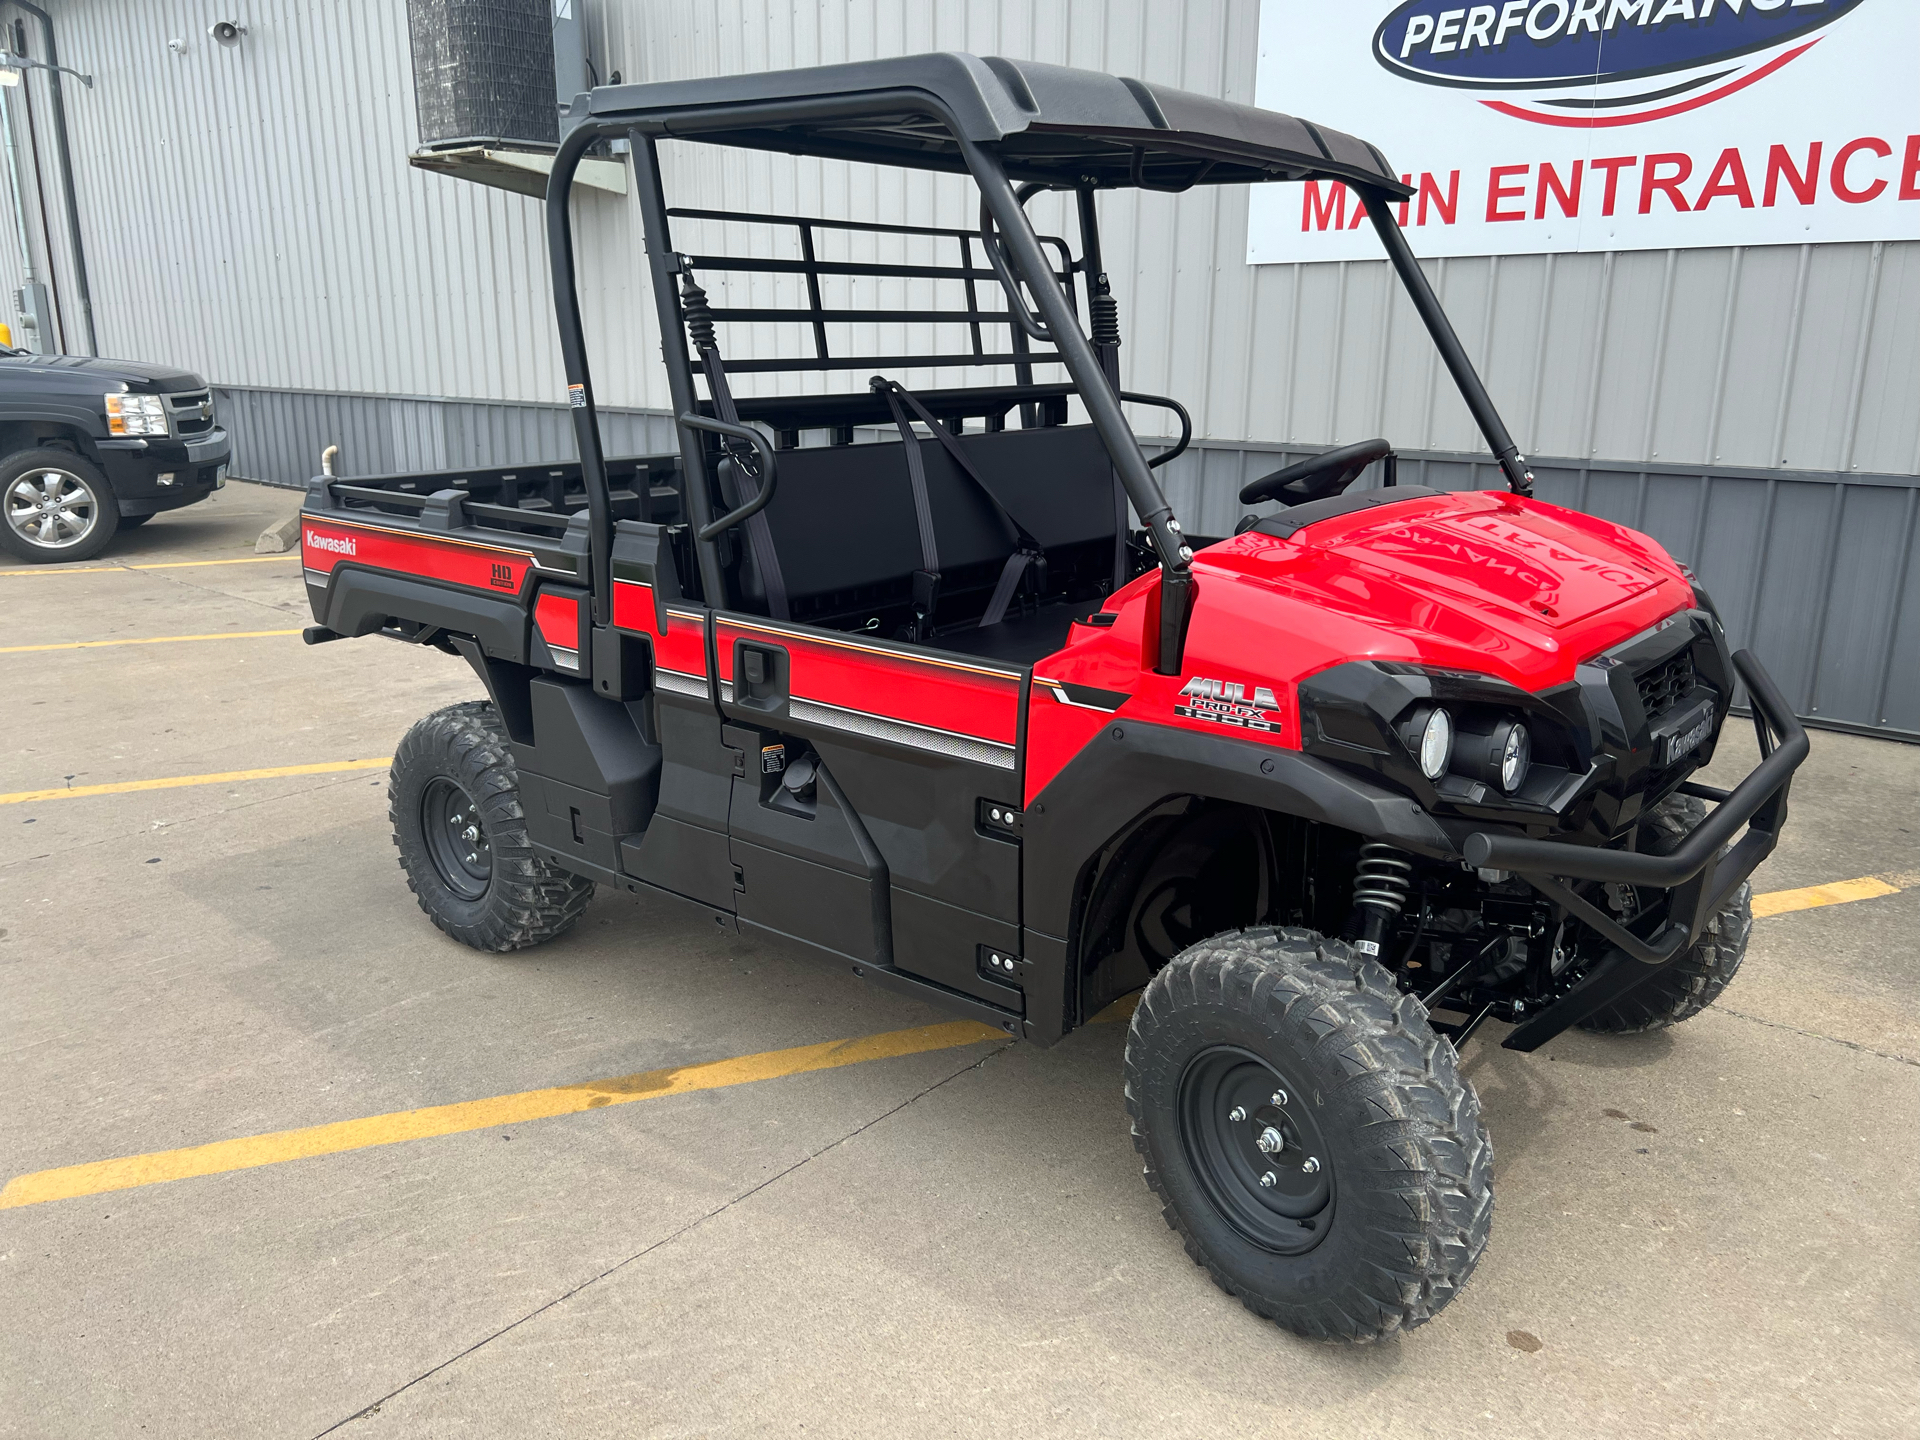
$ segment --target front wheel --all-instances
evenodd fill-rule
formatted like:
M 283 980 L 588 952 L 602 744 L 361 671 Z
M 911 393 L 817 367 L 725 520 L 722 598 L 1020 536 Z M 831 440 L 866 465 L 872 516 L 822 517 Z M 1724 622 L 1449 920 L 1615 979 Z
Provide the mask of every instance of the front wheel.
M 1458 1075 L 1453 1046 L 1433 1033 L 1419 1000 L 1400 994 L 1386 970 L 1337 941 L 1305 929 L 1264 927 L 1217 936 L 1183 950 L 1148 986 L 1132 1019 L 1125 1056 L 1126 1099 L 1147 1182 L 1191 1257 L 1252 1311 L 1307 1337 L 1368 1341 L 1426 1322 L 1464 1286 L 1487 1242 L 1492 1216 L 1492 1153 L 1472 1087 Z
M 119 527 L 120 517 L 112 488 L 98 468 L 70 451 L 35 448 L 13 454 L 0 461 L 0 546 L 32 564 L 88 560 L 104 549 Z
M 518 778 L 504 729 L 491 703 L 469 702 L 445 708 L 415 723 L 397 749 L 389 776 L 390 819 L 401 865 L 420 906 L 437 927 L 472 948 L 500 953 L 525 948 L 557 937 L 577 921 L 593 895 L 594 882 L 548 864 L 531 850 L 518 788 Z

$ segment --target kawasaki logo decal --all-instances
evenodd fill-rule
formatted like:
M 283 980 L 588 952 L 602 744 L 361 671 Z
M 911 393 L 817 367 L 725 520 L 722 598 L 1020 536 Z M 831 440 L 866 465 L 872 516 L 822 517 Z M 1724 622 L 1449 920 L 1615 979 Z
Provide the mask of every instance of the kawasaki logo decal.
M 354 538 L 329 536 L 310 529 L 304 529 L 304 540 L 307 547 L 352 557 L 358 553 Z

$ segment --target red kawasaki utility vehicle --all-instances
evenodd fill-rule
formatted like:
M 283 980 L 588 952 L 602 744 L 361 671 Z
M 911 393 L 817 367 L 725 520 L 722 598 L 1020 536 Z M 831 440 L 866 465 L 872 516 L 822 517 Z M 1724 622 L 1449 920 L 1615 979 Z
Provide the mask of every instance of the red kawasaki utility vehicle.
M 1730 654 L 1710 600 L 1654 541 L 1530 497 L 1531 478 L 1393 219 L 1408 191 L 1366 142 L 1282 115 L 1117 77 L 949 54 L 693 82 L 599 88 L 574 109 L 546 201 L 552 277 L 581 462 L 511 469 L 314 482 L 303 510 L 312 641 L 379 633 L 466 658 L 490 698 L 422 719 L 398 747 L 391 820 L 409 882 L 432 920 L 456 940 L 507 951 L 557 937 L 579 918 L 597 884 L 703 906 L 725 928 L 780 937 L 858 974 L 1047 1046 L 1120 997 L 1142 991 L 1131 1021 L 1124 1075 L 1136 1146 L 1187 1252 L 1258 1313 L 1307 1335 L 1369 1339 L 1427 1320 L 1464 1284 L 1486 1243 L 1492 1209 L 1491 1148 L 1456 1051 L 1490 1017 L 1528 1052 L 1569 1026 L 1616 1033 L 1667 1026 L 1697 1013 L 1724 989 L 1741 960 L 1751 920 L 1747 877 L 1775 845 L 1806 737 L 1755 658 Z M 1361 196 L 1388 257 L 1482 429 L 1507 487 L 1468 493 L 1395 484 L 1395 455 L 1385 439 L 1338 449 L 1248 484 L 1245 503 L 1279 502 L 1225 539 L 1184 533 L 1154 477 L 1185 443 L 1186 412 L 1173 400 L 1120 389 L 1120 330 L 1099 250 L 1101 190 L 1316 180 L 1344 183 Z M 604 458 L 583 340 L 567 209 L 580 156 L 599 142 L 627 138 L 678 434 L 676 454 Z M 661 139 L 970 176 L 983 202 L 976 230 L 667 208 Z M 1689 780 L 1712 753 L 1740 681 L 1764 758 L 1731 792 Z M 1163 406 L 1179 417 L 1182 445 L 1149 460 L 1121 402 Z M 1078 246 L 1036 233 L 1024 209 L 1046 190 L 1073 196 Z M 891 374 L 980 366 L 1017 383 L 905 389 Z M 779 355 L 725 355 L 730 324 L 784 326 Z M 730 271 L 777 304 L 714 304 L 701 279 Z M 968 338 L 914 355 L 884 337 L 918 331 Z M 751 242 L 690 255 L 682 234 Z M 1065 367 L 1061 383 L 1035 383 L 1035 366 Z

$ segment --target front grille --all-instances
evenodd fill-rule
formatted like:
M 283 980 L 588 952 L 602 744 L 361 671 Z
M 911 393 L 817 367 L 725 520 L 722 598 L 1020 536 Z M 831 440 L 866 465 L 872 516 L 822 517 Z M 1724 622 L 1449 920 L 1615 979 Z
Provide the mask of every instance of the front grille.
M 182 435 L 203 433 L 213 428 L 214 422 L 210 391 L 204 390 L 197 392 L 177 393 L 166 396 L 171 411 L 174 433 Z
M 1692 691 L 1695 685 L 1695 670 L 1691 650 L 1684 650 L 1636 676 L 1636 684 L 1644 711 L 1649 720 L 1655 719 Z

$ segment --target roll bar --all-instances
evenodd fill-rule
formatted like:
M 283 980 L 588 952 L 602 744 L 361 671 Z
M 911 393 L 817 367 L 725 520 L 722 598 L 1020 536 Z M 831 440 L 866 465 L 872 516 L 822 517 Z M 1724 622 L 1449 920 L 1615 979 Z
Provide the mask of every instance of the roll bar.
M 945 126 L 981 195 L 982 237 L 993 272 L 1006 291 L 1017 333 L 1048 339 L 1072 377 L 1131 504 L 1146 527 L 1163 574 L 1155 670 L 1179 674 L 1186 622 L 1193 598 L 1190 547 L 1121 408 L 1121 396 L 1063 291 L 998 154 L 961 134 L 963 129 L 940 101 L 926 92 L 890 91 L 664 112 L 628 119 L 584 120 L 571 128 L 557 149 L 546 192 L 546 217 L 556 318 L 588 505 L 593 621 L 603 628 L 611 619 L 611 502 L 577 294 L 569 201 L 574 174 L 588 147 L 601 137 L 629 135 L 655 302 L 662 336 L 677 336 L 683 324 L 672 278 L 681 271 L 661 184 L 655 136 L 666 134 L 690 138 L 750 119 L 764 125 L 907 111 Z M 1514 493 L 1532 494 L 1533 479 L 1391 212 L 1394 197 L 1385 189 L 1354 183 L 1384 248 Z M 724 581 L 710 536 L 718 533 L 708 490 L 701 426 L 688 423 L 700 410 L 685 346 L 663 345 L 680 445 L 703 591 L 715 603 L 724 596 Z M 1040 313 L 1029 313 L 1018 291 L 1023 280 Z

